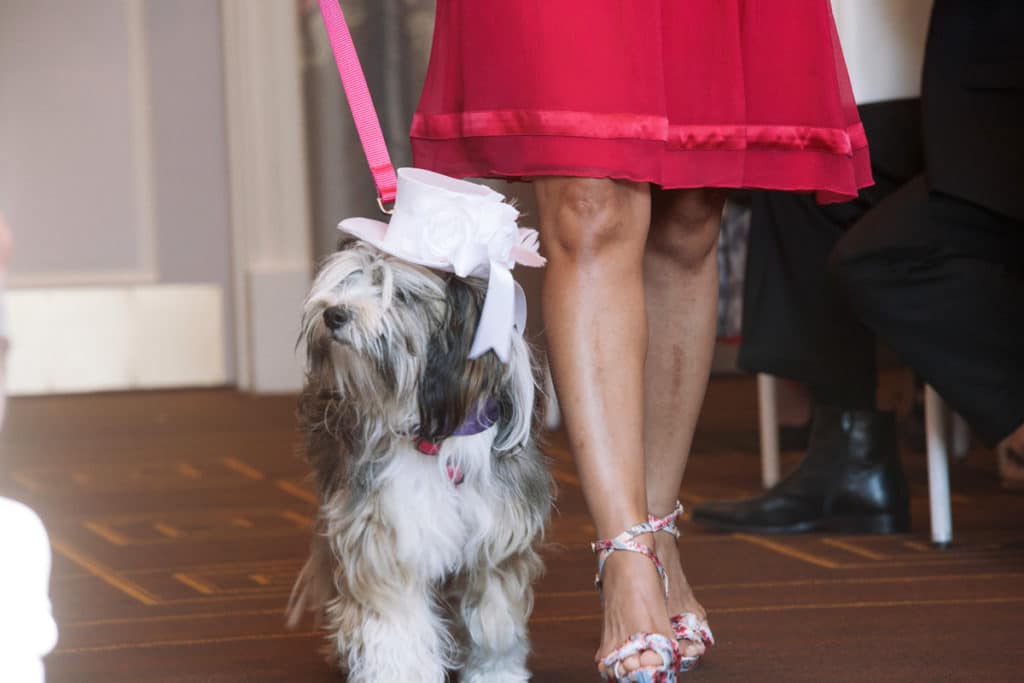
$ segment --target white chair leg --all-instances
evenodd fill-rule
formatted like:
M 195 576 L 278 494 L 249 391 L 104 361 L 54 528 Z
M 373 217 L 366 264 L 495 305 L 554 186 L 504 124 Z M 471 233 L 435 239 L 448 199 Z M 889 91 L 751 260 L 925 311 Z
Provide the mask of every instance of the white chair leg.
M 550 367 L 545 368 L 544 391 L 546 399 L 545 414 L 545 427 L 551 431 L 557 430 L 560 426 L 562 421 L 560 408 L 555 390 L 552 376 L 550 371 Z
M 951 414 L 951 430 L 952 456 L 958 460 L 963 460 L 968 456 L 970 448 L 970 430 L 964 418 L 954 411 Z
M 952 520 L 948 466 L 948 451 L 945 433 L 944 404 L 941 398 L 930 386 L 925 386 L 925 413 L 930 510 L 932 541 L 939 546 L 948 546 L 952 541 Z
M 776 381 L 775 377 L 767 374 L 757 374 L 760 442 L 762 474 L 762 481 L 765 488 L 773 486 L 780 478 Z

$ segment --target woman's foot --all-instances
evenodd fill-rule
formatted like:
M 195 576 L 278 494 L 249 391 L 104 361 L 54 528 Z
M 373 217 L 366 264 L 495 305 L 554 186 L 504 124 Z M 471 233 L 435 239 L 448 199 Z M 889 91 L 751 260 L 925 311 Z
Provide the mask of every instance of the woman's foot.
M 669 594 L 667 604 L 667 614 L 672 615 L 694 613 L 700 621 L 706 621 L 706 611 L 696 599 L 688 583 L 682 568 L 677 539 L 668 533 L 657 533 L 655 537 L 655 550 L 665 569 L 669 584 Z M 679 643 L 681 655 L 685 657 L 702 656 L 707 648 L 701 643 L 682 639 Z
M 609 556 L 605 564 L 602 577 L 602 593 L 604 613 L 602 640 L 595 657 L 600 672 L 604 670 L 602 660 L 615 650 L 623 645 L 629 637 L 638 632 L 658 633 L 671 641 L 674 637 L 669 626 L 669 618 L 664 595 L 663 583 L 650 559 L 637 553 L 627 552 L 617 552 Z M 631 672 L 641 668 L 655 668 L 663 665 L 661 655 L 647 649 L 638 656 L 630 656 L 623 660 L 622 671 Z M 635 537 L 636 541 L 651 548 L 655 547 L 651 533 Z

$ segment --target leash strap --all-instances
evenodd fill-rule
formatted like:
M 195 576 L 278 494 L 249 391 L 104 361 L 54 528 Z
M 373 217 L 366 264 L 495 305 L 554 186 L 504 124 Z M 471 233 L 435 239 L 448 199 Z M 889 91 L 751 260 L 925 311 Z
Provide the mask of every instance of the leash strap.
M 318 0 L 339 73 L 370 170 L 377 188 L 379 205 L 384 212 L 389 213 L 383 204 L 394 202 L 397 188 L 397 177 L 387 149 L 377 114 L 351 36 L 338 0 Z

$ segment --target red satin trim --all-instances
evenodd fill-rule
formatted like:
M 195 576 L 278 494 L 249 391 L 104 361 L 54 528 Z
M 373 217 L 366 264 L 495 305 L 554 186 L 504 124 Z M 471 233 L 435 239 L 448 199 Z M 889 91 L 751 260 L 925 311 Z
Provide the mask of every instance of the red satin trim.
M 466 137 L 514 135 L 546 135 L 571 137 L 628 138 L 647 140 L 666 140 L 668 133 L 668 120 L 662 117 L 625 114 L 606 114 L 566 111 L 522 110 L 492 110 L 428 115 L 417 113 L 414 117 L 411 136 L 435 139 L 448 139 Z
M 665 117 L 627 114 L 605 114 L 567 111 L 495 110 L 429 115 L 418 113 L 414 116 L 411 137 L 437 140 L 473 137 L 530 135 L 661 141 L 672 149 L 715 150 L 741 150 L 749 147 L 821 150 L 845 156 L 852 156 L 853 150 L 868 146 L 862 125 L 858 123 L 845 129 L 802 126 L 756 125 L 670 125 Z

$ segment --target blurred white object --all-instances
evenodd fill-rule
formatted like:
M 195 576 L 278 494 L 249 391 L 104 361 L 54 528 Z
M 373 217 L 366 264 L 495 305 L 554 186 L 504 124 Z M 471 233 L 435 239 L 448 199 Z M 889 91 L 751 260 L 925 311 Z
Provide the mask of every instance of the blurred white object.
M 6 414 L 7 382 L 7 361 L 9 345 L 9 339 L 7 331 L 7 313 L 5 301 L 5 283 L 4 272 L 0 269 L 0 431 L 2 431 Z
M 0 681 L 7 683 L 44 683 L 45 677 L 42 658 L 53 649 L 57 641 L 57 628 L 52 616 L 48 590 L 51 565 L 50 547 L 46 532 L 37 515 L 26 506 L 8 499 L 0 498 L 0 547 L 4 548 L 3 559 L 0 563 Z
M 930 386 L 925 386 L 925 411 L 929 499 L 933 542 L 941 547 L 947 546 L 953 541 L 952 516 L 948 466 L 950 447 L 946 426 L 947 409 L 942 399 Z
M 48 592 L 51 563 L 50 544 L 43 524 L 34 512 L 23 504 L 0 497 L 0 546 L 3 550 L 0 561 L 0 683 L 44 683 L 45 677 L 42 658 L 53 649 L 57 640 L 57 628 L 52 616 Z M 6 356 L 8 335 L 5 304 L 5 285 L 11 247 L 11 232 L 0 214 L 0 430 L 3 424 L 6 395 Z
M 545 415 L 545 427 L 550 431 L 557 430 L 561 425 L 562 420 L 560 408 L 549 364 L 545 362 L 545 372 L 543 392 L 546 398 Z
M 7 386 L 7 353 L 9 345 L 9 340 L 6 297 L 7 268 L 9 264 L 12 245 L 12 237 L 10 229 L 5 220 L 4 216 L 0 213 L 0 431 L 3 426 L 5 417 Z

